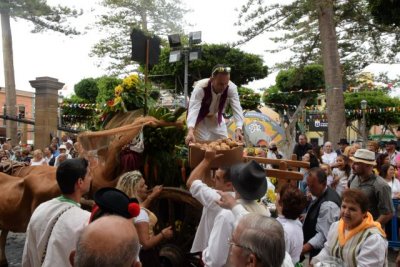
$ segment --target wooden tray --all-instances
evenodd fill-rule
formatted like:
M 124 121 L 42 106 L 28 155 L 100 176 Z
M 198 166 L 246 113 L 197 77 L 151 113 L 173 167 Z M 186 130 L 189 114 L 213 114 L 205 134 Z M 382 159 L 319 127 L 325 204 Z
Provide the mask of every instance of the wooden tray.
M 239 146 L 228 150 L 217 150 L 216 153 L 218 154 L 222 154 L 223 156 L 215 160 L 211 163 L 211 167 L 212 169 L 216 169 L 220 167 L 227 167 L 232 165 L 243 161 L 243 146 Z M 189 164 L 192 169 L 196 167 L 203 159 L 205 154 L 205 150 L 200 149 L 199 147 L 195 146 L 191 145 L 193 146 L 189 146 Z

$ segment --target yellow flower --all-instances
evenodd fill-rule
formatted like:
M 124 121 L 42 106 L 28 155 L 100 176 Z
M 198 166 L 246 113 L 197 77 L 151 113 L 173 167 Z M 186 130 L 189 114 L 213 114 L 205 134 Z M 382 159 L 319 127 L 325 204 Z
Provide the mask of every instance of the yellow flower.
M 127 90 L 131 90 L 135 88 L 138 85 L 139 81 L 139 76 L 137 74 L 133 74 L 125 78 L 124 79 L 122 83 L 122 87 Z
M 121 96 L 118 96 L 114 98 L 114 102 L 112 106 L 115 106 L 119 104 L 119 102 L 120 104 L 122 100 Z
M 115 96 L 120 96 L 123 91 L 123 87 L 120 85 L 119 85 L 115 87 Z

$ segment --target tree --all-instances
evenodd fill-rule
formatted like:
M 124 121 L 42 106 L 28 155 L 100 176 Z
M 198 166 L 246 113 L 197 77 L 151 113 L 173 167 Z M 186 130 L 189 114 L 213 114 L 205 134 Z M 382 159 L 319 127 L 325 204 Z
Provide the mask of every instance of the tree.
M 315 0 L 318 17 L 319 29 L 322 48 L 321 50 L 324 69 L 325 85 L 327 109 L 327 114 L 329 126 L 328 129 L 328 138 L 333 144 L 337 144 L 340 138 L 346 138 L 346 123 L 344 110 L 343 84 L 338 47 L 335 26 L 333 0 Z
M 225 64 L 231 67 L 231 80 L 239 87 L 252 81 L 257 79 L 261 79 L 267 76 L 268 72 L 268 68 L 263 65 L 263 61 L 260 56 L 244 52 L 236 48 L 233 48 L 228 45 L 218 44 L 206 44 L 202 46 L 201 59 L 189 62 L 189 85 L 192 85 L 196 81 L 205 78 L 210 77 L 212 68 L 218 64 Z M 164 48 L 161 53 L 159 63 L 153 67 L 150 73 L 153 75 L 163 75 L 168 74 L 168 76 L 162 76 L 157 79 L 154 76 L 153 80 L 163 83 L 164 87 L 171 88 L 175 87 L 174 78 L 177 77 L 179 82 L 178 84 L 178 91 L 183 91 L 183 82 L 184 66 L 183 62 L 170 63 L 168 62 L 170 49 Z
M 357 120 L 359 125 L 361 125 L 362 112 L 360 105 L 362 100 L 367 100 L 367 109 L 365 110 L 366 122 L 366 127 L 365 129 L 368 133 L 370 128 L 375 125 L 383 125 L 385 129 L 389 129 L 393 134 L 394 131 L 391 126 L 400 124 L 400 111 L 396 108 L 400 106 L 400 99 L 390 97 L 387 90 L 365 90 L 358 92 L 349 92 L 345 94 L 346 117 L 350 126 L 352 121 Z M 352 128 L 363 137 L 361 130 L 354 127 Z
M 6 114 L 12 116 L 16 116 L 16 93 L 13 57 L 12 40 L 12 35 L 10 23 L 10 18 L 19 19 L 23 19 L 32 22 L 34 26 L 33 32 L 39 32 L 50 29 L 67 35 L 72 34 L 78 34 L 78 32 L 74 29 L 65 24 L 68 17 L 77 17 L 80 13 L 76 10 L 61 6 L 53 7 L 48 5 L 45 0 L 0 0 L 0 9 L 2 34 L 3 52 L 3 60 L 6 94 Z M 16 145 L 17 139 L 17 124 L 13 121 L 7 121 L 7 136 L 12 138 L 13 145 Z
M 99 92 L 99 89 L 97 84 L 97 80 L 93 78 L 86 78 L 77 83 L 74 87 L 75 94 L 81 99 L 87 100 L 90 103 L 95 103 L 96 101 L 97 96 Z
M 116 77 L 110 76 L 102 76 L 102 77 L 95 79 L 97 80 L 98 94 L 96 100 L 97 103 L 102 103 L 107 101 L 113 98 L 115 93 L 114 90 L 116 86 L 120 84 L 122 80 Z
M 276 78 L 276 84 L 266 90 L 263 96 L 264 103 L 271 106 L 280 114 L 281 120 L 281 125 L 285 125 L 285 142 L 282 150 L 286 155 L 290 155 L 293 150 L 295 144 L 296 126 L 298 119 L 306 104 L 314 104 L 316 98 L 318 94 L 318 90 L 322 88 L 324 84 L 324 71 L 322 65 L 308 65 L 301 68 L 291 68 L 287 70 L 283 70 L 279 72 Z
M 100 3 L 109 9 L 107 14 L 101 16 L 97 24 L 98 28 L 106 32 L 109 36 L 99 41 L 92 49 L 91 55 L 100 58 L 101 66 L 108 65 L 106 69 L 112 74 L 128 74 L 138 66 L 133 66 L 131 58 L 131 41 L 129 37 L 133 28 L 138 28 L 146 32 L 152 32 L 158 35 L 165 36 L 171 33 L 182 33 L 183 17 L 187 10 L 182 7 L 181 0 L 138 0 L 104 0 Z
M 252 89 L 244 87 L 239 87 L 238 90 L 239 97 L 240 99 L 240 103 L 243 109 L 248 110 L 255 110 L 260 106 L 260 102 L 261 96 L 260 94 L 253 91 Z
M 398 0 L 368 0 L 368 5 L 375 22 L 386 26 L 396 25 L 396 26 L 400 27 L 400 1 Z

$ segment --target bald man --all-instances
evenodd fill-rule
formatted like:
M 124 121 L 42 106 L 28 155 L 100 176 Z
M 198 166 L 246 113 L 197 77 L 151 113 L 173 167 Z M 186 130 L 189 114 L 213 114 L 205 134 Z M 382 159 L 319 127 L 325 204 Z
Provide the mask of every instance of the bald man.
M 87 267 L 91 266 L 102 267 L 110 266 L 119 267 L 141 267 L 141 263 L 137 261 L 140 248 L 137 232 L 131 221 L 119 216 L 112 215 L 108 216 L 102 217 L 87 226 L 78 240 L 76 250 L 71 252 L 70 260 L 73 267 Z

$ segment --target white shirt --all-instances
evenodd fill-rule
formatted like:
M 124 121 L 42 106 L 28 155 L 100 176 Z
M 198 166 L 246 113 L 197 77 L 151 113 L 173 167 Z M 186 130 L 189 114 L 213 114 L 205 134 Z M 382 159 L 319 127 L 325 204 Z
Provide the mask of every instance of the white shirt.
M 330 152 L 332 153 L 326 153 L 325 151 L 321 158 L 323 163 L 327 164 L 331 166 L 332 165 L 336 162 L 337 153 L 334 151 Z
M 234 227 L 235 219 L 233 213 L 229 210 L 221 209 L 216 217 L 214 222 L 214 226 L 211 232 L 207 248 L 203 251 L 202 258 L 205 267 L 220 267 L 224 266 L 227 260 L 228 255 L 229 251 L 229 240 L 231 237 Z
M 220 138 L 227 138 L 227 128 L 223 117 L 221 124 L 218 124 L 218 108 L 222 94 L 223 93 L 217 94 L 211 89 L 211 102 L 208 115 L 196 126 L 196 123 L 204 96 L 204 89 L 208 84 L 209 79 L 204 79 L 197 82 L 190 98 L 187 120 L 187 128 L 191 127 L 195 128 L 195 136 L 197 141 L 205 141 L 216 140 Z M 228 93 L 225 105 L 223 111 L 229 103 L 233 112 L 233 116 L 236 123 L 236 127 L 241 129 L 243 125 L 243 111 L 241 107 L 236 85 L 230 81 L 228 85 Z
M 297 219 L 296 220 L 288 219 L 282 216 L 278 216 L 277 221 L 281 223 L 283 227 L 285 236 L 285 248 L 288 253 L 289 253 L 292 260 L 293 264 L 295 264 L 300 261 L 300 256 L 303 246 L 304 237 L 303 236 L 303 231 L 301 222 Z
M 388 183 L 391 188 L 392 195 L 392 199 L 395 198 L 396 193 L 399 193 L 400 191 L 400 181 L 396 178 L 391 178 L 393 179 L 389 182 Z M 385 181 L 387 182 L 386 179 Z
M 90 213 L 82 209 L 74 203 L 62 201 L 60 198 L 55 198 L 39 205 L 32 215 L 27 229 L 22 261 L 22 267 L 48 267 L 52 266 L 63 267 L 70 267 L 69 257 L 71 251 L 75 249 L 77 241 L 83 229 L 87 226 L 90 217 Z M 54 225 L 56 218 L 65 208 L 73 206 L 62 214 Z M 41 261 L 43 253 L 47 246 L 47 253 L 42 266 Z M 53 230 L 50 229 L 55 225 Z
M 140 208 L 140 211 L 138 216 L 133 218 L 133 220 L 134 224 L 138 223 L 145 222 L 149 223 L 150 222 L 148 214 L 143 208 Z
M 348 180 L 348 176 L 347 176 L 345 171 L 338 168 L 334 168 L 333 167 L 332 174 L 335 178 L 336 175 L 339 179 L 339 181 L 335 189 L 339 196 L 342 196 L 343 191 L 347 188 Z
M 190 188 L 190 192 L 194 198 L 198 200 L 203 206 L 201 219 L 196 232 L 196 233 L 190 253 L 194 253 L 203 251 L 207 246 L 208 241 L 213 227 L 215 218 L 220 210 L 223 209 L 215 202 L 220 199 L 220 195 L 218 194 L 216 190 L 209 187 L 200 180 L 195 180 L 192 184 Z
M 45 158 L 43 158 L 39 161 L 35 161 L 32 159 L 30 163 L 32 165 L 30 166 L 35 166 L 48 165 L 48 164 Z
M 326 201 L 321 204 L 320 209 L 317 220 L 316 229 L 317 233 L 307 242 L 315 249 L 322 249 L 327 238 L 330 227 L 332 223 L 338 221 L 340 217 L 340 207 L 335 203 L 331 201 Z

